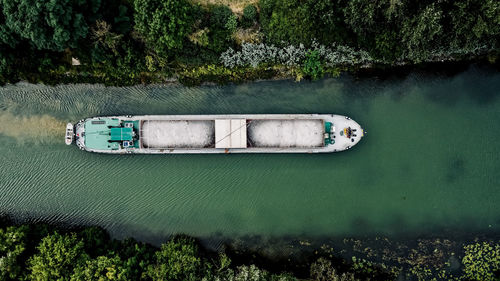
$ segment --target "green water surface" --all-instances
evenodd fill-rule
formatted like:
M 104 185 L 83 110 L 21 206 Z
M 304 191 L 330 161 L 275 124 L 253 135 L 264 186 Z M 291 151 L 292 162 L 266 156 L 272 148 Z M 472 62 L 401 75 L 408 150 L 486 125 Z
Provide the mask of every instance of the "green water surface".
M 145 239 L 181 232 L 197 236 L 284 235 L 329 236 L 380 233 L 388 234 L 437 232 L 448 229 L 465 229 L 482 232 L 500 230 L 500 129 L 500 76 L 498 72 L 472 67 L 465 72 L 449 77 L 413 74 L 403 79 L 376 80 L 344 77 L 313 82 L 296 83 L 291 81 L 258 82 L 240 85 L 187 88 L 180 86 L 144 86 L 117 88 L 94 85 L 67 85 L 54 87 L 21 83 L 0 88 L 0 212 L 17 218 L 102 225 L 117 237 L 132 236 Z M 206 114 L 211 113 L 336 113 L 350 116 L 364 127 L 368 133 L 358 145 L 348 152 L 316 155 L 104 155 L 88 153 L 63 143 L 65 123 L 92 116 L 127 114 Z

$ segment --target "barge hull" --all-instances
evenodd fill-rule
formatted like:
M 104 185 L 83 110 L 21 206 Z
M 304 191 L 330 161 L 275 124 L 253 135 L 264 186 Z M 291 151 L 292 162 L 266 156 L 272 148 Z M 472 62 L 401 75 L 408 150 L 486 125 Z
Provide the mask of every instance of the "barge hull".
M 229 153 L 326 153 L 346 150 L 357 144 L 363 136 L 364 132 L 360 125 L 348 117 L 334 114 L 251 114 L 247 115 L 159 115 L 95 117 L 84 119 L 77 123 L 75 127 L 77 146 L 83 150 L 100 153 L 121 154 L 133 153 L 140 154 L 206 154 Z

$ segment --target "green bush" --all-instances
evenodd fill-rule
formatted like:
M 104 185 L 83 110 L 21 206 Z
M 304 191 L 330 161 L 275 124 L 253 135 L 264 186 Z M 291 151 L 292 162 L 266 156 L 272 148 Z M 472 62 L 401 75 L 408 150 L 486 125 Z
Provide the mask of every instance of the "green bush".
M 267 40 L 269 43 L 280 44 L 283 42 L 296 44 L 305 43 L 311 43 L 314 32 L 314 23 L 313 18 L 310 17 L 310 13 L 307 1 L 305 3 L 297 0 L 262 0 L 261 5 L 260 22 Z
M 146 42 L 155 52 L 161 56 L 167 57 L 173 54 L 173 51 L 183 48 L 183 42 L 186 36 L 191 33 L 192 27 L 194 21 L 193 14 L 193 8 L 190 3 L 184 0 L 134 0 L 135 16 L 135 28 L 144 38 Z
M 209 49 L 218 53 L 225 51 L 228 47 L 232 45 L 233 40 L 231 35 L 235 30 L 238 24 L 236 15 L 234 14 L 228 6 L 221 5 L 217 5 L 212 7 L 209 11 L 209 24 L 210 22 L 208 37 L 208 44 L 205 46 Z
M 280 44 L 283 42 L 297 45 L 300 44 L 310 45 L 315 39 L 324 44 L 329 44 L 335 42 L 341 44 L 345 42 L 346 33 L 343 18 L 341 6 L 334 1 L 326 0 L 260 0 L 260 23 L 268 44 L 269 43 Z
M 316 80 L 322 77 L 323 75 L 323 69 L 322 65 L 318 51 L 311 51 L 306 54 L 306 57 L 302 69 L 304 74 L 314 80 Z
M 234 16 L 233 12 L 231 10 L 228 6 L 222 5 L 216 5 L 210 9 L 210 25 L 212 29 L 225 29 L 232 16 Z
M 233 14 L 228 18 L 228 19 L 224 27 L 231 33 L 232 33 L 236 30 L 238 22 L 237 20 L 237 16 Z
M 243 10 L 242 23 L 243 27 L 248 28 L 254 25 L 257 19 L 258 13 L 257 8 L 253 5 L 246 5 Z

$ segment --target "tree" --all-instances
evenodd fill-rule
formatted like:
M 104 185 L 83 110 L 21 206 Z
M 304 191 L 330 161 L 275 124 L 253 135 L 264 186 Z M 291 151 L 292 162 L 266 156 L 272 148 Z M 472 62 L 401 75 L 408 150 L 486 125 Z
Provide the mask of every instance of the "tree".
M 193 9 L 187 1 L 183 0 L 134 0 L 136 30 L 142 35 L 149 46 L 160 55 L 167 56 L 174 50 L 182 49 L 183 41 L 186 36 L 191 33 L 193 21 L 192 13 Z
M 46 50 L 61 51 L 68 47 L 75 48 L 79 39 L 85 38 L 88 28 L 84 15 L 86 12 L 95 13 L 99 7 L 101 1 L 97 0 L 82 1 L 70 0 L 0 0 L 6 25 L 12 32 L 29 41 L 39 50 Z
M 139 243 L 132 239 L 127 239 L 122 241 L 120 246 L 118 250 L 119 255 L 123 261 L 123 268 L 128 279 L 131 280 L 148 280 L 146 272 L 147 274 L 148 267 L 152 264 L 154 256 L 154 248 L 151 246 L 143 243 Z
M 420 62 L 429 58 L 429 56 L 433 50 L 435 50 L 438 44 L 434 44 L 436 39 L 441 37 L 443 30 L 441 22 L 442 16 L 442 12 L 439 6 L 438 6 L 433 3 L 424 8 L 420 13 L 404 21 L 402 31 L 402 40 L 406 50 L 406 57 L 416 62 Z
M 24 253 L 26 246 L 26 238 L 29 227 L 25 226 L 16 227 L 12 226 L 5 229 L 0 229 L 0 280 L 16 279 L 20 277 L 23 268 L 22 265 L 22 261 L 20 258 Z
M 88 259 L 88 255 L 84 251 L 84 244 L 81 240 L 77 239 L 76 234 L 72 233 L 66 235 L 62 235 L 55 231 L 54 233 L 43 238 L 37 248 L 38 252 L 28 262 L 30 272 L 29 276 L 30 280 L 38 280 L 42 281 L 49 280 L 68 280 L 74 269 L 84 264 L 84 262 Z
M 3 15 L 1 7 L 0 8 L 0 45 L 1 47 L 2 43 L 9 46 L 13 48 L 18 43 L 18 39 L 12 31 L 6 24 L 4 15 Z
M 257 9 L 254 5 L 250 4 L 246 6 L 245 6 L 243 10 L 242 25 L 246 28 L 252 27 L 255 23 L 257 19 L 258 13 Z
M 71 281 L 98 281 L 113 280 L 122 281 L 129 280 L 125 275 L 125 271 L 122 266 L 122 260 L 117 256 L 110 257 L 104 256 L 99 256 L 95 259 L 89 260 L 86 261 L 85 265 L 76 268 L 72 276 L 71 277 Z
M 370 51 L 374 57 L 390 61 L 399 58 L 402 53 L 401 46 L 400 28 L 402 20 L 405 18 L 404 12 L 406 5 L 405 0 L 386 0 L 376 1 L 355 0 L 349 1 L 344 10 L 344 18 L 349 27 L 354 31 L 359 46 Z
M 234 15 L 232 11 L 228 6 L 224 5 L 216 5 L 210 9 L 210 25 L 212 29 L 225 29 L 228 24 L 228 23 Z
M 476 48 L 484 47 L 491 48 L 498 44 L 498 38 L 500 35 L 500 2 L 493 0 L 462 0 L 453 2 L 453 7 L 449 13 L 451 19 L 452 29 L 450 33 L 452 40 L 451 45 L 455 48 L 460 48 L 473 51 Z
M 341 19 L 342 11 L 336 1 L 326 0 L 260 0 L 260 22 L 268 43 L 281 44 L 282 42 L 296 44 L 301 44 L 310 45 L 316 38 L 320 43 L 327 44 L 335 42 L 340 43 L 344 43 L 345 39 L 345 31 L 344 24 Z
M 198 276 L 202 263 L 200 256 L 199 258 L 198 248 L 193 240 L 189 238 L 179 237 L 171 240 L 161 246 L 161 250 L 156 252 L 156 263 L 148 268 L 150 277 L 154 280 L 160 280 L 162 281 L 167 280 L 172 281 L 177 280 L 182 281 L 199 280 Z
M 302 43 L 307 44 L 311 43 L 314 36 L 314 23 L 309 10 L 308 1 L 288 0 L 262 0 L 260 3 L 261 9 L 260 20 L 266 39 L 269 43 L 280 44 L 283 42 L 295 44 L 299 44 Z
M 225 50 L 230 46 L 233 39 L 232 34 L 237 26 L 237 17 L 228 6 L 222 5 L 218 5 L 211 7 L 209 13 L 210 21 L 209 19 L 210 27 L 209 25 L 208 43 L 207 48 L 208 48 L 216 52 L 221 52 Z

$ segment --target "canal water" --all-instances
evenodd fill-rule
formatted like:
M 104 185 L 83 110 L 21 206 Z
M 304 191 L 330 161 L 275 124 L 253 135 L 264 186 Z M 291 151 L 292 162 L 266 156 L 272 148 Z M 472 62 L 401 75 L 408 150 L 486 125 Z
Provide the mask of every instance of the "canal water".
M 349 76 L 312 82 L 274 81 L 224 86 L 205 86 L 192 88 L 165 85 L 119 88 L 96 85 L 67 85 L 54 87 L 21 83 L 0 88 L 0 213 L 22 220 L 101 225 L 118 238 L 129 236 L 156 243 L 172 233 L 184 233 L 200 237 L 237 237 L 250 235 L 315 237 L 374 234 L 395 235 L 407 233 L 437 234 L 447 231 L 464 230 L 483 233 L 500 230 L 500 129 L 500 73 L 472 65 L 468 70 L 449 76 L 413 73 L 403 78 L 378 79 L 374 78 L 356 79 Z M 128 114 L 206 114 L 211 113 L 336 113 L 350 116 L 364 127 L 368 134 L 356 147 L 346 152 L 316 155 L 128 155 L 118 156 L 92 154 L 64 144 L 63 137 L 66 122 L 92 116 Z

